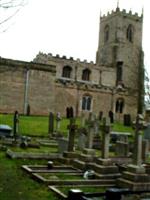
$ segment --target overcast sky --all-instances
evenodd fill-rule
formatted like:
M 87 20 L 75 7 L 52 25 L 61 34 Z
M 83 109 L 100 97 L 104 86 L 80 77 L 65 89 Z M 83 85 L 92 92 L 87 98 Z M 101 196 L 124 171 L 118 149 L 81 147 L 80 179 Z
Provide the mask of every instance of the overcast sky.
M 98 45 L 99 20 L 100 16 L 100 9 L 103 14 L 116 8 L 117 4 L 117 0 L 28 0 L 28 4 L 4 27 L 0 27 L 0 57 L 29 61 L 33 60 L 36 55 L 40 51 L 46 53 L 65 55 L 68 57 L 80 58 L 82 60 L 86 59 L 89 61 L 95 61 L 96 52 Z M 119 0 L 119 7 L 128 11 L 131 9 L 134 12 L 138 12 L 141 16 L 142 8 L 144 6 L 144 15 L 143 38 L 143 49 L 145 53 L 145 64 L 147 68 L 150 68 L 150 62 L 148 58 L 150 58 L 150 22 L 149 24 L 150 15 L 149 6 L 150 2 L 147 0 Z M 0 13 L 0 18 L 2 17 L 2 13 Z M 6 28 L 8 30 L 3 32 Z

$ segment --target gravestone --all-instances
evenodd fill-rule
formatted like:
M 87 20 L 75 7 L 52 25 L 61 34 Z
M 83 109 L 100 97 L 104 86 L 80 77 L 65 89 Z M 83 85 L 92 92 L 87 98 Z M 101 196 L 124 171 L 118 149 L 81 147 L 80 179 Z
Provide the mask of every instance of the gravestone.
M 131 118 L 130 114 L 124 114 L 124 126 L 130 126 L 131 124 Z
M 64 154 L 62 153 L 68 150 L 68 140 L 65 138 L 59 138 L 57 139 L 58 143 L 58 151 L 60 154 Z
M 61 118 L 60 113 L 59 111 L 56 115 L 56 130 L 57 132 L 60 128 L 60 124 Z
M 72 118 L 74 117 L 74 114 L 73 107 L 67 107 L 66 110 L 66 118 L 69 118 L 67 119 Z
M 99 113 L 99 121 L 101 121 L 103 117 L 103 112 L 101 110 Z
M 110 109 L 109 113 L 110 123 L 114 123 L 114 114 Z
M 30 105 L 28 103 L 27 108 L 27 116 L 30 116 Z
M 69 131 L 69 135 L 68 148 L 68 152 L 73 151 L 74 151 L 74 145 L 75 139 L 75 135 L 77 127 L 77 125 L 75 123 L 75 119 L 71 118 L 70 121 L 70 125 L 68 127 Z
M 70 160 L 71 160 L 77 157 L 78 155 L 75 151 L 75 136 L 77 128 L 77 125 L 75 124 L 75 120 L 74 118 L 70 118 L 70 123 L 67 128 L 69 129 L 68 141 L 68 145 L 67 152 L 66 150 L 63 154 L 64 157 Z
M 133 164 L 129 164 L 126 169 L 122 175 L 122 176 L 119 180 L 118 178 L 118 183 L 119 187 L 124 187 L 129 188 L 134 191 L 139 191 L 150 190 L 150 178 L 148 174 L 146 174 L 146 170 L 142 160 L 142 136 L 141 131 L 142 131 L 144 127 L 144 123 L 143 119 L 141 115 L 139 115 L 136 117 L 135 128 L 135 137 L 133 159 Z
M 14 115 L 13 124 L 13 135 L 16 141 L 18 135 L 19 125 L 19 115 L 18 111 L 15 111 Z
M 54 130 L 54 115 L 51 111 L 49 114 L 49 121 L 48 132 L 51 136 L 53 134 Z
M 147 139 L 143 139 L 142 144 L 142 161 L 144 164 L 147 160 L 149 151 L 149 141 Z
M 121 141 L 117 141 L 116 143 L 115 152 L 117 156 L 122 157 L 128 157 L 129 153 L 129 146 L 128 142 Z
M 144 130 L 144 139 L 148 139 L 150 142 L 150 123 L 148 123 L 146 128 Z
M 77 146 L 78 144 L 78 149 L 81 150 L 82 150 L 86 147 L 87 139 L 87 132 L 85 128 L 80 128 L 78 131 L 79 136 L 78 137 L 78 142 Z

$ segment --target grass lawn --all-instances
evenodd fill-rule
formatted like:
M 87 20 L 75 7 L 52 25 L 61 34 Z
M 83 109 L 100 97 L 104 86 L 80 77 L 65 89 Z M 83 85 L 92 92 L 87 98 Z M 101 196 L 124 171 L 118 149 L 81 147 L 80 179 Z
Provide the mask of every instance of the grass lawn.
M 20 116 L 19 119 L 19 133 L 22 135 L 34 136 L 38 136 L 47 137 L 48 135 L 48 117 L 41 116 L 43 117 L 37 116 Z M 0 124 L 7 124 L 13 127 L 13 115 L 0 114 Z M 133 132 L 132 128 L 126 126 L 126 127 L 121 124 L 117 123 L 114 123 L 113 125 L 113 129 L 114 131 L 125 132 Z M 67 134 L 67 125 L 69 124 L 69 120 L 65 118 L 64 117 L 61 121 L 60 126 L 60 130 L 64 135 L 65 137 Z M 79 117 L 76 121 L 80 128 L 80 121 Z M 56 123 L 55 126 L 56 128 Z
M 41 164 L 41 162 L 47 162 L 45 161 L 39 161 L 19 160 L 12 160 L 5 157 L 5 153 L 0 151 L 0 199 L 7 200 L 58 200 L 58 198 L 46 187 L 44 185 L 37 182 L 31 179 L 31 177 L 25 172 L 21 169 L 21 165 L 26 164 Z

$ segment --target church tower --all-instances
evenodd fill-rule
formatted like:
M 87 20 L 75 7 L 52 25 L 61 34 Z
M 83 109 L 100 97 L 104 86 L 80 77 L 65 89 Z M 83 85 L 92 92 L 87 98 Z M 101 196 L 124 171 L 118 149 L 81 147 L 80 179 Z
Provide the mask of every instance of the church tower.
M 113 68 L 116 72 L 116 86 L 120 84 L 124 87 L 132 90 L 132 92 L 138 90 L 139 70 L 141 62 L 143 56 L 142 45 L 142 32 L 143 18 L 143 14 L 139 17 L 137 13 L 133 14 L 130 10 L 127 14 L 126 10 L 122 10 L 117 6 L 116 10 L 109 13 L 105 17 L 105 15 L 100 17 L 100 24 L 99 41 L 97 53 L 96 58 L 96 62 L 99 67 L 104 66 L 109 68 Z

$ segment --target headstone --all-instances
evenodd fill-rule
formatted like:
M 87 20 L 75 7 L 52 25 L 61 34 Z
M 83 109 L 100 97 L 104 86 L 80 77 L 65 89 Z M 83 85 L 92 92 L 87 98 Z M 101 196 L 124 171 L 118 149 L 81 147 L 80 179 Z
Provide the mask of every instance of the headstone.
M 99 113 L 99 120 L 101 121 L 103 117 L 103 112 L 101 110 Z
M 49 125 L 48 132 L 49 134 L 53 134 L 54 130 L 54 114 L 51 112 L 50 111 L 49 118 Z
M 127 142 L 121 141 L 117 141 L 116 144 L 116 149 L 115 147 L 116 152 L 116 155 L 120 157 L 128 157 L 129 153 L 129 144 Z
M 87 140 L 87 132 L 85 128 L 81 128 L 78 132 L 79 132 L 78 135 L 79 133 L 78 140 L 78 148 L 79 150 L 83 150 L 86 146 Z
M 114 123 L 114 114 L 110 109 L 109 113 L 110 123 Z
M 68 127 L 69 131 L 69 135 L 68 148 L 68 152 L 70 152 L 74 151 L 74 145 L 75 139 L 75 135 L 77 127 L 77 125 L 75 125 L 75 119 L 71 118 L 70 121 L 70 125 Z
M 58 152 L 61 154 L 63 154 L 63 152 L 68 150 L 68 140 L 65 138 L 59 138 L 58 140 L 57 138 L 58 144 Z
M 16 141 L 18 133 L 19 125 L 19 115 L 18 111 L 15 111 L 14 115 L 13 126 L 13 134 Z
M 125 114 L 124 117 L 124 126 L 130 126 L 131 124 L 131 118 L 130 114 Z
M 73 118 L 74 116 L 74 114 L 73 107 L 70 107 L 70 118 Z
M 149 141 L 145 139 L 142 141 L 142 160 L 144 164 L 147 160 L 149 151 Z
M 59 111 L 56 115 L 56 130 L 59 130 L 60 128 L 60 124 L 61 118 L 60 113 Z
M 68 106 L 66 109 L 66 117 L 67 119 L 70 118 L 70 111 L 69 113 L 70 110 Z
M 66 118 L 73 118 L 74 116 L 74 114 L 73 107 L 67 107 L 66 110 Z
M 150 140 L 150 123 L 148 123 L 146 128 L 144 130 L 144 139 L 146 139 Z
M 27 110 L 27 116 L 30 116 L 30 105 L 28 103 Z

